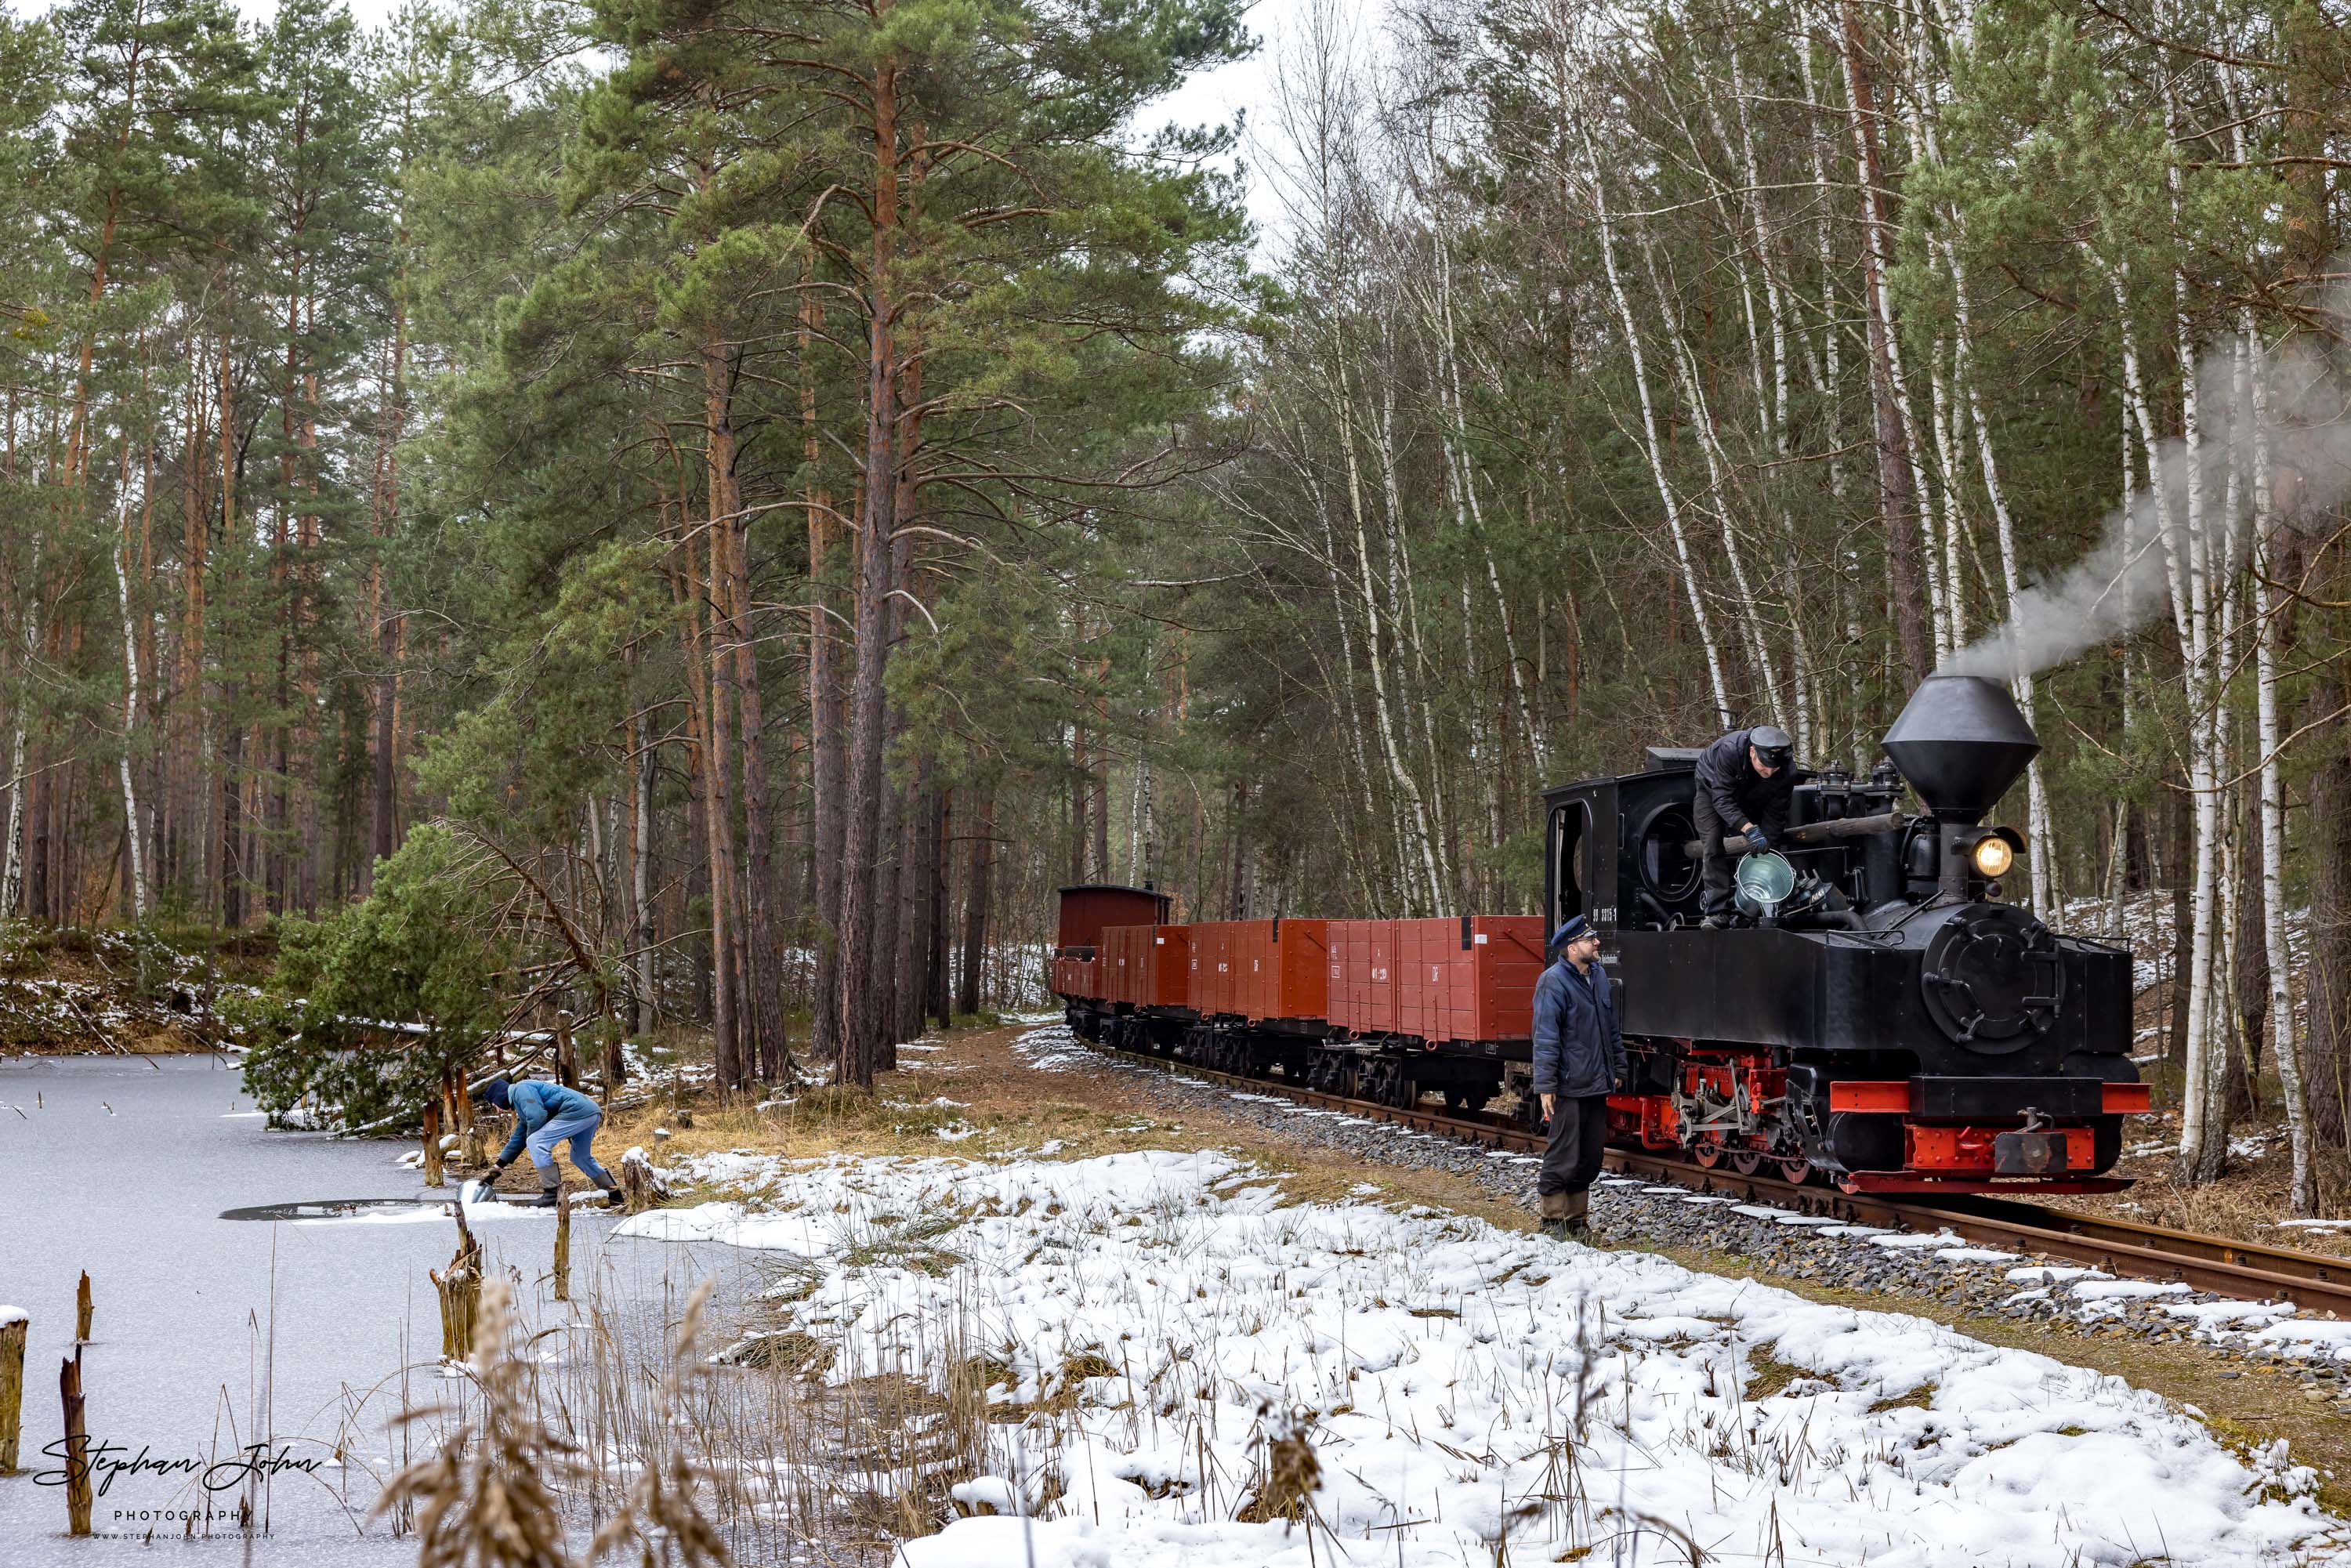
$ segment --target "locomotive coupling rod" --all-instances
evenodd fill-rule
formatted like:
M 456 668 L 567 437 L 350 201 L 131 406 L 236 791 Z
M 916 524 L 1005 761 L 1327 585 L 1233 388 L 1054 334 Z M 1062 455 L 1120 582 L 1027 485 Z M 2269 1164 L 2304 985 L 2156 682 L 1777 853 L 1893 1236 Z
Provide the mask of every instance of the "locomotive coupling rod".
M 1819 846 L 1837 840 L 1899 830 L 1907 820 L 1906 813 L 1889 812 L 1876 816 L 1831 820 L 1787 831 L 1782 841 L 1796 847 Z M 1734 856 L 1749 852 L 1751 847 L 1742 835 L 1727 835 L 1721 841 L 1722 852 Z M 1696 859 L 1704 853 L 1703 841 L 1690 840 L 1682 845 L 1685 855 Z

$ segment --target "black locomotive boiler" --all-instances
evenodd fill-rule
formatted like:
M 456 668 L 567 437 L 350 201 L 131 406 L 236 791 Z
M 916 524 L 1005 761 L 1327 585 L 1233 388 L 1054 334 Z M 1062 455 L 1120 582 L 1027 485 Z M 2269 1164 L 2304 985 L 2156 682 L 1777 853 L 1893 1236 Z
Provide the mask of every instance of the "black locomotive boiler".
M 2040 747 L 2004 687 L 1976 677 L 1934 676 L 1922 684 L 1882 741 L 1886 759 L 1862 779 L 1833 767 L 1798 772 L 1787 833 L 1778 852 L 1750 856 L 1738 839 L 1740 916 L 1729 929 L 1699 928 L 1699 848 L 1691 819 L 1696 751 L 1652 747 L 1648 770 L 1548 790 L 1542 932 L 1580 913 L 1601 931 L 1604 960 L 1618 980 L 1632 1083 L 1609 1102 L 1612 1142 L 1686 1155 L 1701 1165 L 1833 1182 L 1851 1191 L 2113 1190 L 2124 1116 L 2149 1107 L 2128 1052 L 2133 988 L 2127 951 L 2056 931 L 2001 894 L 2023 846 L 2014 831 L 1984 821 Z M 1404 1103 L 1437 1092 L 1458 1111 L 1510 1092 L 1531 1125 L 1530 966 L 1507 961 L 1504 917 L 1461 917 L 1457 955 L 1428 950 L 1427 922 L 1394 922 L 1395 942 L 1339 940 L 1340 922 L 1270 921 L 1267 949 L 1311 943 L 1327 957 L 1327 989 L 1286 992 L 1280 1005 L 1233 1004 L 1202 973 L 1185 977 L 1147 955 L 1188 951 L 1196 972 L 1210 946 L 1165 924 L 1163 895 L 1129 889 L 1065 889 L 1053 984 L 1079 1033 Z M 1375 1028 L 1362 1027 L 1365 987 L 1432 988 L 1474 999 L 1479 1030 L 1413 1024 L 1408 1006 Z M 1926 809 L 1904 810 L 1905 784 Z
M 1742 920 L 1729 931 L 1698 930 L 1699 862 L 1690 818 L 1695 753 L 1652 750 L 1649 772 L 1572 785 L 1547 792 L 1546 920 L 1585 913 L 1604 930 L 1604 955 L 1620 981 L 1633 1092 L 1610 1102 L 1615 1136 L 1751 1172 L 1768 1162 L 1792 1176 L 1820 1170 L 1853 1190 L 1930 1190 L 2027 1182 L 2043 1190 L 2113 1188 L 2124 1114 L 2148 1107 L 2129 1054 L 2133 984 L 2126 949 L 2057 932 L 2001 894 L 2023 846 L 2012 830 L 1982 823 L 2040 747 L 2004 687 L 1979 677 L 1935 676 L 1921 684 L 1882 742 L 1886 759 L 1865 780 L 1834 768 L 1798 775 L 1782 864 L 1740 876 Z M 1904 781 L 1927 809 L 1917 815 L 1897 809 Z

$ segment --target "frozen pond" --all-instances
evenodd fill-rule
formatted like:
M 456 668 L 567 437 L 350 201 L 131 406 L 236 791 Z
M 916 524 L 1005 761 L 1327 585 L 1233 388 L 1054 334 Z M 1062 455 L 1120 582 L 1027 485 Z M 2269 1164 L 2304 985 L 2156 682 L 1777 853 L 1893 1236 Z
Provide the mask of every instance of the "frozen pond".
M 208 1057 L 0 1058 L 0 1169 L 7 1175 L 7 1216 L 0 1225 L 0 1301 L 31 1315 L 20 1475 L 0 1480 L 0 1567 L 154 1561 L 151 1545 L 205 1534 L 203 1510 L 222 1511 L 197 1552 L 217 1562 L 246 1561 L 235 1518 L 238 1486 L 209 1495 L 186 1474 L 120 1473 L 93 1511 L 94 1541 L 68 1541 L 63 1489 L 33 1479 L 58 1463 L 42 1449 L 63 1439 L 57 1372 L 72 1347 L 76 1283 L 85 1269 L 92 1280 L 96 1317 L 82 1364 L 90 1439 L 157 1459 L 219 1459 L 274 1437 L 274 1451 L 318 1468 L 283 1470 L 258 1488 L 251 1561 L 319 1567 L 414 1562 L 416 1542 L 362 1521 L 402 1439 L 388 1425 L 406 1400 L 429 1401 L 440 1394 L 438 1312 L 427 1270 L 448 1262 L 456 1232 L 416 1173 L 395 1163 L 413 1144 L 265 1131 L 233 1062 Z M 696 1262 L 681 1249 L 606 1240 L 613 1219 L 584 1206 L 572 1218 L 574 1292 L 662 1305 Z M 538 1322 L 568 1310 L 546 1295 L 554 1224 L 546 1211 L 497 1212 L 479 1227 L 492 1269 L 519 1274 L 526 1313 Z M 224 1219 L 224 1211 L 355 1199 L 413 1199 L 288 1219 Z

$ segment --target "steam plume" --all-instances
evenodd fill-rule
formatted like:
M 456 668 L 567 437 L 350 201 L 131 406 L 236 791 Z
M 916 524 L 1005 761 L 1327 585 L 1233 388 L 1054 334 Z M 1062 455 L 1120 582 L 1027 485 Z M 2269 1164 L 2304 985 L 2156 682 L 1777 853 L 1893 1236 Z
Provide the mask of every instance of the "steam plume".
M 2162 486 L 2142 486 L 2131 504 L 2107 515 L 2097 544 L 2076 563 L 2019 592 L 2010 619 L 1944 661 L 1938 673 L 2007 678 L 2039 673 L 2134 629 L 2164 612 L 2169 602 L 2171 557 L 2179 555 L 2184 587 L 2190 544 L 2187 500 L 2190 480 L 2203 486 L 2198 537 L 2215 596 L 2250 552 L 2256 538 L 2252 468 L 2255 445 L 2252 377 L 2262 377 L 2273 493 L 2271 528 L 2310 526 L 2351 493 L 2351 428 L 2341 386 L 2317 354 L 2298 349 L 2259 355 L 2241 386 L 2233 352 L 2213 351 L 2199 367 L 2204 439 L 2194 461 L 2181 437 L 2164 440 L 2156 455 Z M 2241 465 L 2234 511 L 2228 507 L 2231 463 Z

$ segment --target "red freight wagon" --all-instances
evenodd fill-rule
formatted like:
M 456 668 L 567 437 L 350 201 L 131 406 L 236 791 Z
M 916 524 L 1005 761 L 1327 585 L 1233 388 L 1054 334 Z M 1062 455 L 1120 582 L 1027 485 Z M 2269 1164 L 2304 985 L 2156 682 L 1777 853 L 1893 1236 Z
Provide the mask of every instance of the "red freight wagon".
M 1327 922 L 1317 918 L 1201 923 L 1191 925 L 1191 972 L 1194 981 L 1189 1005 L 1200 1013 L 1237 1015 L 1253 1021 L 1268 1018 L 1320 1019 L 1325 1016 L 1329 991 Z
M 1093 957 L 1056 955 L 1051 965 L 1052 988 L 1057 994 L 1089 998 L 1100 998 L 1103 994 L 1096 983 L 1099 967 Z M 1081 950 L 1091 953 L 1091 949 Z
M 1149 933 L 1151 926 L 1105 926 L 1100 934 L 1099 962 L 1103 998 L 1114 1003 L 1138 1003 L 1142 983 L 1143 944 L 1134 941 L 1135 933 Z
M 1169 911 L 1170 896 L 1152 890 L 1109 884 L 1081 884 L 1060 888 L 1059 928 L 1051 969 L 1053 989 L 1059 994 L 1091 998 L 1102 998 L 1102 967 L 1098 961 L 1102 935 L 1105 927 L 1163 921 Z
M 1185 1007 L 1189 1005 L 1189 927 L 1182 925 L 1106 926 L 1102 932 L 1102 983 L 1107 999 L 1139 1007 Z
M 1058 946 L 1063 949 L 1097 947 L 1104 927 L 1151 924 L 1166 920 L 1170 906 L 1170 895 L 1156 891 L 1109 884 L 1085 884 L 1061 888 Z
M 1395 922 L 1395 1032 L 1437 1041 L 1522 1039 L 1531 1034 L 1531 996 L 1544 962 L 1541 920 L 1533 916 L 1472 916 Z
M 1368 946 L 1366 928 L 1369 923 L 1362 920 L 1331 920 L 1326 924 L 1327 1017 L 1332 1023 L 1345 1030 L 1358 1027 L 1353 1020 L 1360 1014 L 1362 1004 L 1358 985 Z
M 1356 1035 L 1395 1032 L 1396 995 L 1393 963 L 1395 922 L 1384 920 L 1353 920 L 1329 922 L 1330 969 L 1329 1020 Z

